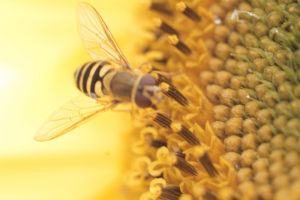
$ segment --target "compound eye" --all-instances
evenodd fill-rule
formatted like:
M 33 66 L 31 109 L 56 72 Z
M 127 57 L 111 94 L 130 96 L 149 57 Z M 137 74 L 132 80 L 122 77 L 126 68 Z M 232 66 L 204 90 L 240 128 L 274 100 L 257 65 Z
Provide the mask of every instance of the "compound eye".
M 155 92 L 154 90 L 157 86 L 156 87 L 156 82 L 154 78 L 153 77 L 149 75 L 146 75 L 142 77 L 138 85 L 138 91 L 137 89 L 136 95 L 134 99 L 137 106 L 144 108 L 152 106 L 151 97 L 154 93 Z

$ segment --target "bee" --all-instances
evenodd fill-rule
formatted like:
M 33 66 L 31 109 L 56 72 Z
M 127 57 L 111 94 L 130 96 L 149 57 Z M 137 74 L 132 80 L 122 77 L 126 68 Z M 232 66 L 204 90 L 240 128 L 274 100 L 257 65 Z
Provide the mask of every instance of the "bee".
M 132 68 L 129 64 L 126 58 L 118 46 L 103 19 L 94 7 L 86 3 L 80 3 L 78 11 L 78 25 L 81 38 L 86 49 L 93 61 L 87 63 L 78 68 L 74 73 L 74 77 L 77 88 L 86 95 L 77 97 L 68 102 L 50 116 L 50 118 L 44 123 L 35 136 L 35 140 L 40 141 L 45 141 L 53 139 L 66 133 L 77 127 L 92 117 L 99 113 L 113 108 L 122 103 L 130 103 L 139 108 L 145 108 L 154 107 L 155 102 L 161 101 L 162 97 L 162 91 L 159 85 L 162 81 L 167 79 L 162 76 L 158 79 L 149 74 L 143 74 Z M 164 93 L 168 96 L 173 97 L 177 97 L 182 104 L 186 103 L 186 99 L 170 84 L 169 89 Z

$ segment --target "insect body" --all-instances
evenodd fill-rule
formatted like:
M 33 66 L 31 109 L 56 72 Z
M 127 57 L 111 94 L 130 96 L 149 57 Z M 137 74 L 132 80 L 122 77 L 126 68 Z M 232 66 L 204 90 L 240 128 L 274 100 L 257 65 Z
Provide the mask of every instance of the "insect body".
M 93 61 L 85 64 L 78 68 L 74 75 L 77 88 L 85 94 L 72 100 L 61 107 L 58 111 L 54 112 L 36 134 L 35 139 L 39 141 L 46 141 L 55 138 L 68 132 L 98 113 L 105 111 L 114 107 L 120 103 L 127 102 L 131 102 L 137 107 L 144 108 L 153 106 L 154 103 L 160 101 L 162 92 L 172 98 L 177 99 L 180 104 L 186 104 L 187 100 L 171 85 L 164 93 L 159 86 L 162 80 L 166 80 L 162 76 L 157 79 L 148 74 L 142 74 L 131 68 L 125 57 L 117 45 L 113 37 L 99 13 L 90 5 L 82 2 L 79 6 L 78 18 L 79 26 L 79 31 L 85 47 L 90 56 L 92 57 Z
M 133 102 L 139 107 L 148 107 L 152 105 L 150 98 L 153 93 L 158 90 L 155 79 L 151 76 L 147 74 L 145 75 L 138 75 L 128 70 L 118 70 L 107 61 L 96 61 L 94 62 L 86 63 L 78 69 L 75 73 L 75 79 L 77 88 L 88 96 L 97 99 L 107 95 L 114 97 L 117 101 L 124 102 Z
M 39 130 L 35 138 L 37 141 L 45 141 L 53 139 L 70 131 L 89 119 L 99 113 L 113 108 L 117 105 L 124 102 L 132 102 L 133 107 L 144 108 L 150 107 L 155 108 L 157 103 L 161 100 L 162 93 L 176 101 L 183 106 L 190 105 L 188 101 L 175 87 L 170 80 L 161 74 L 157 73 L 155 77 L 148 74 L 142 74 L 131 68 L 123 54 L 118 47 L 106 25 L 100 15 L 91 5 L 83 3 L 79 7 L 79 30 L 85 46 L 93 61 L 83 65 L 77 69 L 74 75 L 76 86 L 84 95 L 75 98 L 63 105 L 58 111 L 54 112 Z M 148 114 L 152 121 L 161 127 L 168 129 L 182 137 L 189 144 L 195 146 L 200 145 L 200 141 L 186 126 L 176 123 L 168 117 L 157 111 Z M 201 153 L 199 160 L 210 176 L 216 176 L 218 173 L 214 167 L 209 157 L 206 153 Z M 191 175 L 197 176 L 193 169 Z M 163 142 L 161 144 L 165 145 L 167 143 Z M 184 164 L 190 168 L 189 164 Z

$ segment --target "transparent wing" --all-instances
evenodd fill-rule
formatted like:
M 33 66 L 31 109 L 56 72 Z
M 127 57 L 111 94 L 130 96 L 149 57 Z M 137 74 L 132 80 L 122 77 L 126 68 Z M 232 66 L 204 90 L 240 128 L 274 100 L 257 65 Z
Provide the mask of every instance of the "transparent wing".
M 35 136 L 34 139 L 38 141 L 47 141 L 53 139 L 66 133 L 70 131 L 85 122 L 92 117 L 101 112 L 109 109 L 115 106 L 117 103 L 113 101 L 102 102 L 100 103 L 93 99 L 84 96 L 80 96 L 71 100 L 64 105 L 58 110 L 52 114 L 48 120 L 44 123 Z
M 92 58 L 96 60 L 108 60 L 117 63 L 125 68 L 129 68 L 129 65 L 124 55 L 121 51 L 108 28 L 103 19 L 94 7 L 86 3 L 79 3 L 78 16 L 79 31 L 85 47 Z

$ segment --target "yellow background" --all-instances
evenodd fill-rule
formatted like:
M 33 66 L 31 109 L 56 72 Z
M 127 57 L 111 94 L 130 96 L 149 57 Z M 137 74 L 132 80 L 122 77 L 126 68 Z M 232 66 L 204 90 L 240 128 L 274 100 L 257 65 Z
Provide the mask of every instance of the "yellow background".
M 33 137 L 36 131 L 50 113 L 66 101 L 78 94 L 73 84 L 73 71 L 81 64 L 89 59 L 83 48 L 77 32 L 76 19 L 76 9 L 79 1 L 67 0 L 15 0 L 11 1 L 2 1 L 0 8 L 0 90 L 1 94 L 0 101 L 0 200 L 48 200 L 78 200 L 99 199 L 104 191 L 109 189 L 112 184 L 120 178 L 120 166 L 124 134 L 130 131 L 130 116 L 125 113 L 104 113 L 67 135 L 53 141 L 42 143 L 34 142 Z M 132 39 L 136 31 L 134 11 L 137 4 L 137 0 L 126 1 L 122 0 L 100 0 L 89 2 L 100 11 L 124 52 L 131 59 Z

